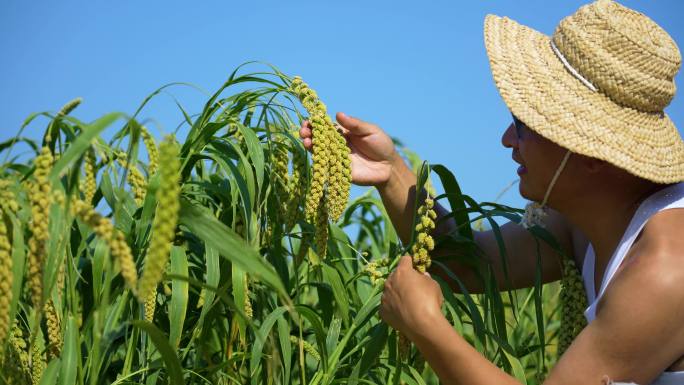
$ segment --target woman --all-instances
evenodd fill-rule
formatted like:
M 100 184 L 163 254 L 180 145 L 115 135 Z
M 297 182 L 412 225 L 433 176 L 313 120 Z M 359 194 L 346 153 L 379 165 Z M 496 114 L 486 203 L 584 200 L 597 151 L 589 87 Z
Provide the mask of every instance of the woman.
M 512 158 L 520 164 L 520 195 L 537 203 L 528 206 L 522 225 L 511 222 L 501 227 L 508 254 L 512 288 L 533 286 L 537 245 L 525 227 L 542 225 L 555 236 L 581 269 L 590 305 L 585 313 L 588 323 L 555 366 L 544 384 L 598 384 L 605 380 L 628 381 L 644 384 L 684 384 L 684 181 L 684 142 L 663 110 L 675 94 L 673 79 L 682 61 L 679 50 L 668 34 L 647 17 L 609 0 L 597 0 L 561 21 L 551 38 L 506 18 L 488 15 L 485 21 L 485 43 L 496 85 L 515 119 L 502 136 L 502 145 L 512 149 Z M 382 319 L 413 341 L 444 384 L 514 384 L 518 383 L 472 348 L 453 328 L 439 310 L 443 300 L 439 286 L 430 276 L 413 270 L 410 256 L 405 256 L 385 284 L 380 310 Z M 376 186 L 403 242 L 410 239 L 416 178 L 396 152 L 389 137 L 376 126 L 338 112 L 337 120 L 344 128 L 352 153 L 352 177 L 355 184 Z M 475 232 L 475 241 L 502 278 L 495 236 L 490 232 Z M 548 245 L 541 245 L 544 283 L 560 279 L 561 273 L 558 255 Z M 452 261 L 449 266 L 473 293 L 481 289 L 472 271 Z M 300 132 L 306 147 L 311 149 L 311 127 L 305 121 Z M 436 231 L 445 233 L 454 225 L 445 220 Z M 444 274 L 433 266 L 431 274 Z M 435 250 L 446 255 L 450 250 Z

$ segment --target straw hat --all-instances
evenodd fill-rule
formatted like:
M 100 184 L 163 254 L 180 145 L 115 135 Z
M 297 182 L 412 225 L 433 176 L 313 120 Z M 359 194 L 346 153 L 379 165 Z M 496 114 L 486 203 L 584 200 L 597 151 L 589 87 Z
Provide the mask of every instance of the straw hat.
M 610 0 L 598 0 L 581 8 L 561 21 L 551 38 L 505 17 L 487 15 L 484 26 L 485 44 L 495 83 L 511 112 L 537 133 L 572 152 L 604 160 L 639 177 L 658 183 L 676 183 L 684 180 L 684 143 L 673 123 L 663 111 L 675 94 L 674 77 L 681 64 L 681 55 L 675 42 L 663 29 L 646 16 Z

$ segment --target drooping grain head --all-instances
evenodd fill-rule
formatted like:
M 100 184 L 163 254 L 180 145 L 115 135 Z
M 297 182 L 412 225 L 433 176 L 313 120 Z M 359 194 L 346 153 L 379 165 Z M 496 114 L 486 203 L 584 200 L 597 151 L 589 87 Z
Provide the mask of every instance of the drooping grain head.
M 277 200 L 280 218 L 285 219 L 288 212 L 288 202 L 289 192 L 288 190 L 290 178 L 289 173 L 289 153 L 287 147 L 281 138 L 277 137 L 272 143 L 271 148 L 272 149 L 271 153 L 272 171 L 271 175 L 273 179 L 273 191 Z
M 557 353 L 559 358 L 565 352 L 575 338 L 587 324 L 586 318 L 584 316 L 584 310 L 588 306 L 586 293 L 581 275 L 575 263 L 571 258 L 572 257 L 563 257 L 563 276 L 561 280 L 560 304 L 561 308 L 561 324 L 559 332 Z
M 16 213 L 19 209 L 19 205 L 16 198 L 14 187 L 17 183 L 15 180 L 9 178 L 5 179 L 0 179 L 0 208 L 7 212 L 11 212 Z
M 430 233 L 435 227 L 436 212 L 433 210 L 434 202 L 428 195 L 423 204 L 419 207 L 417 212 L 419 216 L 418 219 L 419 223 L 416 227 L 416 239 L 412 247 L 413 267 L 420 272 L 424 272 L 430 267 L 431 263 L 429 252 L 433 250 L 435 245 L 434 240 Z
M 155 141 L 153 137 L 149 132 L 146 127 L 140 125 L 141 134 L 144 144 L 148 153 L 149 160 L 148 169 L 148 176 L 155 174 L 158 168 L 159 164 L 159 155 L 157 146 Z
M 98 237 L 104 240 L 109 247 L 111 256 L 118 262 L 120 267 L 122 276 L 128 288 L 140 299 L 137 292 L 137 272 L 135 262 L 131 251 L 122 233 L 114 228 L 113 224 L 106 218 L 97 213 L 91 205 L 79 199 L 75 199 L 71 205 L 72 214 L 80 219 L 93 230 Z
M 42 309 L 43 284 L 43 267 L 47 252 L 46 248 L 46 244 L 48 237 L 48 227 L 49 209 L 52 201 L 51 186 L 48 177 L 52 166 L 53 158 L 51 151 L 48 147 L 42 147 L 40 154 L 34 159 L 35 169 L 33 176 L 34 180 L 30 187 L 29 196 L 31 207 L 31 220 L 28 226 L 31 232 L 31 236 L 28 242 L 29 249 L 28 254 L 29 267 L 28 268 L 28 282 L 31 292 L 32 303 L 37 309 Z
M 316 250 L 318 254 L 321 258 L 325 258 L 327 253 L 327 243 L 329 234 L 328 221 L 328 213 L 327 208 L 325 204 L 325 194 L 321 200 L 320 205 L 316 212 L 317 214 L 316 218 L 315 223 L 316 230 L 314 236 L 314 243 L 316 246 Z
M 320 354 L 312 344 L 305 340 L 293 335 L 292 334 L 289 338 L 292 343 L 298 346 L 301 344 L 302 349 L 312 357 L 315 361 L 320 361 Z
M 11 246 L 4 218 L 4 213 L 0 209 L 0 362 L 2 361 L 3 355 L 3 348 L 8 337 L 10 329 L 10 304 L 12 301 L 12 288 L 13 280 L 12 265 Z
M 43 353 L 45 345 L 44 341 L 42 337 L 42 333 L 39 332 L 34 340 L 34 342 L 31 348 L 31 377 L 33 385 L 39 385 L 43 376 L 44 370 L 45 372 L 46 362 L 45 356 Z
M 80 105 L 82 101 L 82 97 L 78 97 L 74 99 L 73 99 L 68 102 L 61 108 L 57 114 L 57 117 L 62 117 L 70 114 L 74 109 Z
M 243 310 L 247 319 L 252 319 L 253 317 L 253 310 L 252 303 L 249 296 L 250 291 L 249 286 L 249 278 L 247 274 L 244 275 L 243 283 L 244 299 Z
M 143 175 L 137 167 L 129 164 L 126 160 L 127 156 L 125 152 L 120 152 L 116 154 L 116 160 L 127 173 L 127 179 L 133 192 L 135 201 L 138 205 L 142 205 L 147 191 L 147 183 Z
M 60 356 L 63 344 L 62 336 L 61 323 L 60 317 L 52 300 L 48 300 L 45 306 L 44 311 L 47 328 L 48 343 L 47 350 L 49 360 Z
M 146 298 L 144 302 L 144 316 L 145 320 L 151 323 L 153 322 L 157 299 L 156 287 L 155 290 L 147 294 Z
M 151 239 L 148 249 L 142 275 L 138 287 L 141 298 L 147 299 L 156 289 L 163 276 L 175 235 L 180 205 L 180 168 L 179 149 L 173 137 L 169 136 L 160 144 L 160 184 L 156 194 L 157 206 L 152 226 Z
M 95 194 L 97 189 L 96 172 L 96 160 L 94 151 L 91 149 L 86 152 L 86 156 L 84 164 L 84 177 L 83 188 L 84 198 L 86 202 L 91 202 Z
M 328 115 L 326 106 L 321 102 L 316 93 L 298 77 L 294 77 L 290 89 L 293 94 L 297 96 L 308 113 L 312 129 L 313 161 L 310 189 L 307 198 L 305 212 L 308 221 L 316 224 L 317 240 L 327 239 L 327 225 L 328 218 L 337 221 L 344 210 L 349 198 L 349 190 L 351 183 L 351 177 L 349 149 L 343 136 L 337 129 Z M 323 223 L 321 210 L 325 210 L 325 226 L 321 226 Z
M 297 150 L 293 151 L 293 171 L 292 176 L 289 181 L 288 192 L 289 200 L 287 204 L 286 225 L 286 231 L 289 231 L 300 219 L 300 210 L 301 202 L 305 195 L 308 182 L 306 177 L 307 173 L 307 163 L 306 154 L 302 151 Z
M 31 375 L 30 360 L 27 341 L 22 331 L 17 322 L 15 322 L 12 327 L 9 338 L 9 342 L 4 358 L 0 356 L 0 372 L 9 385 L 25 385 L 31 383 Z
M 333 153 L 336 154 L 330 166 L 331 171 L 329 176 L 330 180 L 328 184 L 328 189 L 330 193 L 330 201 L 329 205 L 330 217 L 334 222 L 338 220 L 346 207 L 349 198 L 351 183 L 351 162 L 349 156 L 350 152 L 344 137 L 334 124 L 336 134 L 333 137 Z

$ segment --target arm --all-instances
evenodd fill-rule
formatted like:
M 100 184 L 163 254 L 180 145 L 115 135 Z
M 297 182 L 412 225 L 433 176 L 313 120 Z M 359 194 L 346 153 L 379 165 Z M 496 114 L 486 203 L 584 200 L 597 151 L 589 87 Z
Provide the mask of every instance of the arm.
M 402 242 L 409 243 L 411 234 L 416 190 L 416 177 L 395 149 L 392 139 L 376 125 L 348 116 L 342 113 L 337 113 L 336 118 L 341 125 L 351 151 L 351 171 L 353 184 L 367 186 L 375 186 L 379 192 L 386 210 Z M 537 261 L 537 240 L 526 230 L 511 221 L 500 228 L 506 250 L 508 261 L 508 275 L 513 288 L 528 287 L 533 284 L 535 268 Z M 457 275 L 471 294 L 484 291 L 475 269 L 459 261 L 458 256 L 465 256 L 468 250 L 457 249 L 450 245 L 442 245 L 438 244 L 432 254 L 434 259 L 446 256 L 456 256 L 455 260 L 444 261 L 448 268 Z M 490 231 L 474 232 L 474 241 L 482 252 L 480 261 L 481 266 L 491 263 L 501 290 L 507 289 L 502 260 L 495 234 Z M 539 242 L 539 250 L 543 263 L 543 282 L 557 280 L 560 276 L 559 258 L 555 251 L 543 242 Z M 559 214 L 551 210 L 547 223 L 548 229 L 566 250 L 572 250 L 570 231 L 565 219 Z M 456 228 L 454 219 L 439 220 L 449 213 L 436 202 L 435 209 L 438 215 L 437 228 L 432 232 L 436 240 L 440 235 L 450 233 Z M 307 150 L 312 150 L 312 131 L 308 121 L 304 121 L 299 133 Z M 456 291 L 460 291 L 458 285 L 440 268 L 435 263 L 429 272 L 440 276 Z
M 684 354 L 684 310 L 684 271 L 681 267 L 681 257 L 674 252 L 666 252 L 654 245 L 643 245 L 612 281 L 601 302 L 596 319 L 585 328 L 558 362 L 544 383 L 548 385 L 601 384 L 605 376 L 617 381 L 628 381 L 643 384 L 650 383 L 673 362 Z M 399 266 L 386 282 L 379 315 L 394 328 L 406 334 L 416 345 L 443 383 L 476 385 L 503 384 L 516 384 L 516 380 L 489 362 L 455 331 L 440 312 L 442 297 L 438 285 L 430 278 L 411 269 L 409 257 L 404 257 Z

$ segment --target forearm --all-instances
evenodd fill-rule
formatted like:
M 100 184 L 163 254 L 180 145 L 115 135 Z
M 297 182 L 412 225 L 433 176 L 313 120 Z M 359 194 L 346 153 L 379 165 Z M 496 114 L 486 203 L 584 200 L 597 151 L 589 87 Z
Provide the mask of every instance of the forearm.
M 489 385 L 493 384 L 508 385 L 520 385 L 515 379 L 504 372 L 489 361 L 458 334 L 444 317 L 440 315 L 440 317 L 426 324 L 418 330 L 413 331 L 410 337 L 423 356 L 438 376 L 442 384 L 455 385 L 459 384 L 478 385 Z
M 416 198 L 416 194 L 420 192 L 419 203 L 425 196 L 426 192 L 422 189 L 416 190 L 417 177 L 403 161 L 399 157 L 393 166 L 391 175 L 387 182 L 381 185 L 376 186 L 379 192 L 385 208 L 401 241 L 405 244 L 409 244 L 413 228 L 413 224 Z M 437 227 L 433 230 L 432 235 L 436 238 L 448 233 L 455 228 L 455 222 L 453 218 L 446 220 L 441 219 L 450 213 L 435 201 L 434 208 L 438 216 L 436 221 Z
M 408 244 L 411 236 L 413 224 L 413 213 L 415 209 L 415 200 L 417 177 L 399 157 L 392 168 L 391 174 L 386 183 L 376 186 L 383 202 L 384 207 L 399 237 L 404 244 Z

